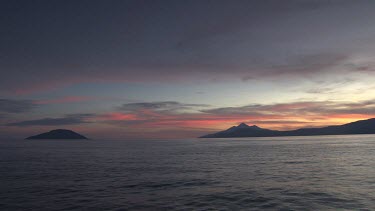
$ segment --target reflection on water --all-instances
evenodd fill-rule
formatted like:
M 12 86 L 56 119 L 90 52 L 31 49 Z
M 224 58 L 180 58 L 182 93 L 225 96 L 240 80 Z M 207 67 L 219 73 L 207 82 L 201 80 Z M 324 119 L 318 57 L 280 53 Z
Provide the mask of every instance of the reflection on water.
M 348 210 L 375 209 L 375 136 L 369 135 L 360 136 L 338 136 L 263 138 L 218 139 L 147 141 L 109 141 L 101 140 L 79 141 L 0 141 L 0 210 L 56 210 L 87 209 L 114 210 L 118 209 L 133 210 L 236 210 L 240 209 L 261 210 L 333 210 L 344 209 Z

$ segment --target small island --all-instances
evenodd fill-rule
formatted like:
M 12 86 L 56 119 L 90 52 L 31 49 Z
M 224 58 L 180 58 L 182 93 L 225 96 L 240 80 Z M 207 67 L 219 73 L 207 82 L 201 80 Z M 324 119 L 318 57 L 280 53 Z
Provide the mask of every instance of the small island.
M 89 139 L 84 136 L 73 131 L 64 129 L 57 129 L 51 131 L 26 138 L 27 139 L 29 140 L 34 139 Z

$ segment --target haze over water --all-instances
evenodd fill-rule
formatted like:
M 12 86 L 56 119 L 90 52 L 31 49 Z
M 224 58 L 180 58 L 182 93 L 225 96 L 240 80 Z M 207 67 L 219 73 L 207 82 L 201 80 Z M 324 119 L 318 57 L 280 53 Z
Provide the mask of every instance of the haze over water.
M 163 140 L 144 141 L 140 140 L 126 141 L 91 140 L 83 141 L 47 141 L 4 140 L 0 141 L 0 210 L 237 210 L 241 209 L 256 210 L 370 210 L 375 209 L 375 161 L 373 157 L 375 150 L 375 135 L 353 135 L 351 136 L 331 136 L 219 139 Z

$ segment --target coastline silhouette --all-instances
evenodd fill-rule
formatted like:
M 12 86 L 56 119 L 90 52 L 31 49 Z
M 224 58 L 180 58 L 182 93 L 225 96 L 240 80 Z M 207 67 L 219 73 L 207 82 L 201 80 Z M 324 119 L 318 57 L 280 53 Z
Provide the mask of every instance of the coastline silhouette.
M 361 134 L 375 134 L 375 117 L 370 119 L 357 121 L 341 125 L 334 126 L 330 126 L 318 128 L 303 128 L 294 130 L 284 131 L 273 130 L 261 128 L 255 125 L 250 126 L 242 122 L 239 126 L 234 126 L 226 130 L 211 134 L 205 135 L 198 138 L 219 138 L 242 137 L 265 137 L 288 136 L 303 136 L 326 135 L 338 135 Z
M 85 139 L 87 140 L 88 138 L 82 135 L 70 130 L 62 129 L 55 129 L 57 130 L 52 130 L 48 132 L 32 136 L 25 138 L 29 140 L 34 139 Z

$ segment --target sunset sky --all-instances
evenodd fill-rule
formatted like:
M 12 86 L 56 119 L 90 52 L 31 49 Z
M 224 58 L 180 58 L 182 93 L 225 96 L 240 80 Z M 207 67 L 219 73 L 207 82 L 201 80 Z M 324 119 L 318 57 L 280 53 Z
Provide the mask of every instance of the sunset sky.
M 74 0 L 40 1 L 2 0 L 0 9 L 0 137 L 20 138 L 59 128 L 72 129 L 91 138 L 128 139 L 191 138 L 227 128 L 242 122 L 266 128 L 280 130 L 341 124 L 357 120 L 375 117 L 375 1 L 369 0 L 219 0 L 189 0 L 185 1 L 167 0 L 140 0 L 114 1 Z

